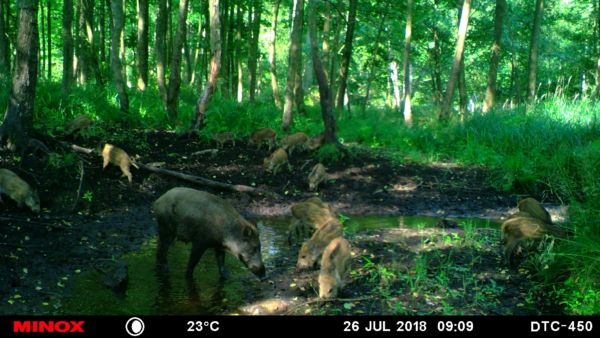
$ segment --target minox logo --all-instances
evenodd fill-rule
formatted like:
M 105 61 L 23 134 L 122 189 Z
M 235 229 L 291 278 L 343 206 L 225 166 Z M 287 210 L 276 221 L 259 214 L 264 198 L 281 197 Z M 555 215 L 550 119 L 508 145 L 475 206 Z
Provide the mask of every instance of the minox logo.
M 27 320 L 23 321 L 13 321 L 13 333 L 18 333 L 84 333 L 85 331 L 83 327 L 84 321 L 70 321 L 62 320 L 58 321 L 50 320 L 46 321 L 40 320 Z

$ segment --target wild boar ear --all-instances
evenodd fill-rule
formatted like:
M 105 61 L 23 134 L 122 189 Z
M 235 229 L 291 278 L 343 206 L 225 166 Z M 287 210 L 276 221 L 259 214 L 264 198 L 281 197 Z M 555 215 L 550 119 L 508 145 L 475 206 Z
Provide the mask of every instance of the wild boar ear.
M 334 249 L 331 252 L 331 256 L 334 257 L 337 255 L 340 250 L 340 245 L 335 245 Z
M 252 237 L 255 231 L 256 231 L 251 225 L 245 224 L 244 223 L 243 229 L 243 233 L 242 233 L 244 237 L 248 238 Z

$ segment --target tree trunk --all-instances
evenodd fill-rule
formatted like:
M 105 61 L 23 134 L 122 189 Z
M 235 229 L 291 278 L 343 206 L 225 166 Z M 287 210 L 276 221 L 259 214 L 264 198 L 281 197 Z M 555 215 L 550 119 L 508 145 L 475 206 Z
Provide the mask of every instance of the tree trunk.
M 197 43 L 194 49 L 193 63 L 192 68 L 192 75 L 189 83 L 190 85 L 195 83 L 197 78 L 198 62 L 201 57 L 202 44 L 203 38 L 203 27 L 202 22 L 203 18 L 201 14 L 198 19 L 198 28 L 196 38 L 197 36 Z
M 10 57 L 8 41 L 7 36 L 7 31 L 5 23 L 5 12 L 9 10 L 3 6 L 5 6 L 4 1 L 0 0 L 0 74 L 9 74 L 10 70 Z
M 121 0 L 123 4 L 122 8 L 123 18 L 123 26 L 121 35 L 120 40 L 120 54 L 121 54 L 120 58 L 121 66 L 123 74 L 124 82 L 126 85 L 125 89 L 129 83 L 128 76 L 129 74 L 127 64 L 125 38 L 126 31 L 125 30 L 126 21 L 127 17 L 125 16 L 126 10 L 126 0 Z
M 63 64 L 62 87 L 63 96 L 69 94 L 73 78 L 73 61 L 72 28 L 73 6 L 72 0 L 63 0 L 62 19 L 62 30 L 63 52 Z
M 249 101 L 254 102 L 256 92 L 257 78 L 258 45 L 260 28 L 261 8 L 261 0 L 254 0 L 252 7 L 252 20 L 249 24 L 251 28 L 249 40 L 248 53 L 249 84 Z
M 219 67 L 220 71 L 219 75 L 222 79 L 222 81 L 218 81 L 220 88 L 221 95 L 225 97 L 230 97 L 229 85 L 231 81 L 231 75 L 227 66 L 229 62 L 229 47 L 228 42 L 229 12 L 230 2 L 233 2 L 233 0 L 221 0 L 220 3 L 220 16 L 221 14 L 220 23 L 221 51 L 221 58 Z
M 282 128 L 285 132 L 289 130 L 292 122 L 292 107 L 294 102 L 294 98 L 296 83 L 297 82 L 296 77 L 299 72 L 299 63 L 301 56 L 300 42 L 301 38 L 303 10 L 304 0 L 294 0 L 294 8 L 292 12 L 293 13 L 292 26 L 290 37 L 288 72 L 284 107 L 282 121 Z
M 106 63 L 106 59 L 105 36 L 106 38 L 105 31 L 106 9 L 106 5 L 105 1 L 99 1 L 99 21 L 98 25 L 99 35 L 99 53 L 100 57 L 99 61 L 100 65 Z
M 317 45 L 316 18 L 316 4 L 317 0 L 309 0 L 308 26 L 310 39 L 310 47 L 313 65 L 319 88 L 320 103 L 325 130 L 324 135 L 324 143 L 337 143 L 336 134 L 336 122 L 333 114 L 331 94 L 328 80 Z
M 124 19 L 123 6 L 123 0 L 111 0 L 111 11 L 113 19 L 113 25 L 111 28 L 111 50 L 110 54 L 111 64 L 111 71 L 113 80 L 118 94 L 119 106 L 122 113 L 127 113 L 129 106 L 128 96 L 126 90 L 122 61 L 120 58 L 121 54 L 121 43 L 123 32 Z
M 394 60 L 392 60 L 389 65 L 389 76 L 392 87 L 393 95 L 394 108 L 399 111 L 401 106 L 401 95 L 399 85 L 399 78 L 398 74 L 399 72 L 398 67 L 398 63 Z
M 157 12 L 155 34 L 155 46 L 156 60 L 157 82 L 160 95 L 164 105 L 167 101 L 166 72 L 166 54 L 167 18 L 169 14 L 166 7 L 167 0 L 158 0 L 157 7 Z
M 338 109 L 342 109 L 344 105 L 344 97 L 346 93 L 347 81 L 352 52 L 353 37 L 355 28 L 357 5 L 358 0 L 349 0 L 349 5 L 348 20 L 345 39 L 338 80 L 338 85 L 336 97 L 336 106 Z
M 443 98 L 442 88 L 441 67 L 441 51 L 439 37 L 439 30 L 436 22 L 432 23 L 433 43 L 433 50 L 431 50 L 432 66 L 432 72 L 433 94 L 436 106 L 441 107 L 442 102 Z M 437 12 L 439 5 L 439 0 L 434 0 L 434 10 Z
M 143 91 L 145 90 L 148 82 L 148 45 L 149 7 L 148 0 L 137 0 L 136 4 L 137 10 L 137 38 L 136 59 L 137 81 L 137 86 L 138 90 Z
M 46 19 L 47 27 L 47 52 L 48 50 L 47 57 L 47 77 L 50 81 L 51 80 L 52 74 L 52 35 L 51 12 L 51 0 L 47 0 L 47 21 Z
M 305 62 L 303 62 L 302 69 L 302 88 L 303 92 L 310 91 L 310 88 L 314 82 L 313 76 L 314 70 L 312 63 L 312 57 L 307 57 Z M 310 38 L 309 33 L 307 30 L 305 36 L 305 41 L 306 45 L 310 47 Z
M 365 97 L 362 106 L 362 113 L 364 114 L 368 105 L 368 102 L 370 98 L 370 91 L 375 72 L 375 67 L 376 55 L 383 28 L 383 26 L 386 20 L 389 6 L 392 2 L 386 2 L 383 14 L 379 19 L 379 26 L 377 30 L 377 34 L 374 41 L 370 59 L 368 65 L 368 73 L 367 80 Z
M 510 93 L 515 96 L 511 100 L 511 107 L 513 102 L 518 105 L 521 101 L 521 85 L 520 78 L 518 75 L 518 69 L 519 67 L 517 57 L 516 44 L 514 40 L 514 35 L 512 29 L 508 25 L 508 32 L 511 49 L 511 88 Z
M 194 121 L 193 130 L 198 130 L 204 127 L 204 121 L 206 109 L 209 101 L 214 91 L 216 84 L 220 66 L 221 58 L 221 41 L 220 32 L 219 9 L 219 0 L 209 0 L 210 33 L 211 54 L 210 71 L 209 77 L 203 93 L 197 102 Z
M 183 82 L 186 83 L 190 83 L 192 78 L 193 70 L 193 65 L 191 53 L 190 48 L 190 41 L 191 39 L 188 33 L 188 29 L 187 28 L 191 28 L 189 26 L 186 28 L 186 32 L 184 38 L 183 49 L 184 67 L 185 71 L 184 72 Z
M 412 10 L 413 0 L 407 0 L 407 15 L 405 35 L 405 39 L 403 59 L 404 83 L 404 108 L 403 112 L 405 124 L 409 127 L 412 126 L 413 121 L 411 107 L 411 85 L 410 58 L 409 60 L 410 52 L 410 47 L 412 31 Z
M 493 107 L 495 103 L 497 72 L 498 65 L 500 58 L 502 34 L 503 18 L 507 7 L 506 0 L 496 0 L 495 18 L 494 42 L 492 47 L 490 63 L 490 67 L 488 72 L 486 92 L 482 110 L 484 113 L 489 111 Z
M 270 67 L 271 83 L 272 93 L 275 105 L 278 109 L 282 109 L 283 105 L 281 101 L 279 90 L 277 77 L 276 56 L 277 27 L 279 8 L 281 0 L 275 0 L 273 10 L 272 33 L 272 40 L 270 44 L 269 51 L 269 61 Z
M 458 83 L 459 101 L 459 112 L 461 120 L 463 122 L 467 109 L 467 94 L 465 73 L 464 60 L 464 51 L 463 51 L 460 62 L 458 80 L 457 78 Z M 461 10 L 459 7 L 457 12 L 458 16 L 458 25 L 460 25 Z
M 322 46 L 322 63 L 324 67 L 324 70 L 328 76 L 329 79 L 330 72 L 329 74 L 330 56 L 330 44 L 329 37 L 331 29 L 331 5 L 329 1 L 325 1 L 324 4 L 323 15 Z
M 458 34 L 456 48 L 451 71 L 448 81 L 445 94 L 440 113 L 440 119 L 446 119 L 449 117 L 453 97 L 457 79 L 459 74 L 461 61 L 463 56 L 464 45 L 468 24 L 470 10 L 471 0 L 464 0 Z
M 38 6 L 38 1 L 31 1 L 19 0 L 17 4 L 19 17 L 16 44 L 16 53 L 15 68 L 8 105 L 0 131 L 0 145 L 7 145 L 10 150 L 25 149 L 33 127 L 34 102 L 37 79 L 37 60 L 39 44 L 37 16 Z
M 42 77 L 45 72 L 46 60 L 47 53 L 45 41 L 47 41 L 46 31 L 44 6 L 42 2 L 39 6 L 39 16 L 38 20 L 41 22 L 39 23 L 40 29 L 40 37 L 38 59 L 37 57 L 38 63 L 38 72 Z
M 98 60 L 98 55 L 96 38 L 94 34 L 94 24 L 93 20 L 94 14 L 94 5 L 93 7 L 94 0 L 87 0 L 92 4 L 88 6 L 88 12 L 86 12 L 86 19 L 87 25 L 86 29 L 87 35 L 87 42 L 89 46 L 90 58 L 91 65 L 93 74 L 95 78 L 97 84 L 102 85 L 104 84 L 101 71 Z
M 600 99 L 600 0 L 596 2 L 596 51 L 597 55 L 598 53 L 597 60 L 595 77 L 595 81 L 596 87 L 592 97 L 595 99 Z
M 540 30 L 543 13 L 544 0 L 536 0 L 536 5 L 530 45 L 528 67 L 527 98 L 527 102 L 532 103 L 535 99 L 536 95 L 537 77 L 538 44 L 539 40 Z
M 188 0 L 179 0 L 179 8 L 177 28 L 173 50 L 173 54 L 171 58 L 170 73 L 168 88 L 167 107 L 167 115 L 170 121 L 175 121 L 178 114 L 178 105 L 181 80 L 181 58 L 182 50 L 186 33 L 187 18 L 188 4 Z
M 238 4 L 236 10 L 236 34 L 235 38 L 236 54 L 237 81 L 236 89 L 237 91 L 236 99 L 239 104 L 243 101 L 243 77 L 242 58 L 241 47 L 242 41 L 243 19 L 242 9 L 240 4 Z M 274 22 L 276 23 L 277 17 L 275 16 Z
M 330 78 L 330 87 L 333 96 L 337 91 L 335 78 L 337 62 L 339 58 L 338 54 L 340 37 L 341 31 L 342 19 L 338 16 L 335 21 L 334 35 L 331 46 L 332 44 L 331 51 L 334 53 L 330 53 L 330 72 L 329 70 Z M 335 97 L 332 97 L 332 100 L 335 100 Z
M 227 50 L 222 52 L 228 54 L 229 56 L 226 64 L 222 65 L 222 67 L 226 67 L 229 75 L 227 85 L 227 92 L 233 94 L 235 91 L 234 87 L 237 87 L 236 84 L 237 83 L 236 78 L 235 55 L 235 46 L 233 45 L 236 27 L 235 16 L 235 1 L 232 1 L 229 12 L 228 24 L 227 43 Z

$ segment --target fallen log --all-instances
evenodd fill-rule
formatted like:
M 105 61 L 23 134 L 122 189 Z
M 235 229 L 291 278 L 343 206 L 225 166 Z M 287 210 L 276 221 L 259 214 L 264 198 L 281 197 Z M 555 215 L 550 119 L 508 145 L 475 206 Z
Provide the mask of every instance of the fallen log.
M 202 177 L 182 173 L 171 170 L 153 167 L 140 163 L 136 163 L 139 167 L 141 169 L 156 173 L 170 176 L 189 182 L 218 189 L 222 189 L 237 192 L 249 193 L 257 195 L 266 195 L 275 198 L 279 198 L 279 195 L 271 191 L 238 184 L 230 184 L 212 180 Z

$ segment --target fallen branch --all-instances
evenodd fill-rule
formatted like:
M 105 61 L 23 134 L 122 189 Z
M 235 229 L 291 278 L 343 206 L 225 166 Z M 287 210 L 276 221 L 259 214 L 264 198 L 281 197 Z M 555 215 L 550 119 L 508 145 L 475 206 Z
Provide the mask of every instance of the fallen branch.
M 218 150 L 219 149 L 206 149 L 204 150 L 198 151 L 191 154 L 191 156 L 204 155 L 202 154 L 210 153 L 213 157 L 217 154 Z
M 82 184 L 83 184 L 84 170 L 83 162 L 81 161 L 79 161 L 79 165 L 80 173 L 79 183 L 76 197 L 73 205 L 71 210 L 74 211 L 76 208 L 79 202 L 79 200 L 81 196 Z
M 213 188 L 222 189 L 237 192 L 249 193 L 259 195 L 266 195 L 275 198 L 279 198 L 279 195 L 270 191 L 258 188 L 254 188 L 249 186 L 236 184 L 234 185 L 216 181 L 201 177 L 177 172 L 171 170 L 153 167 L 141 163 L 137 163 L 140 169 L 142 169 L 156 173 L 170 176 L 189 182 Z

